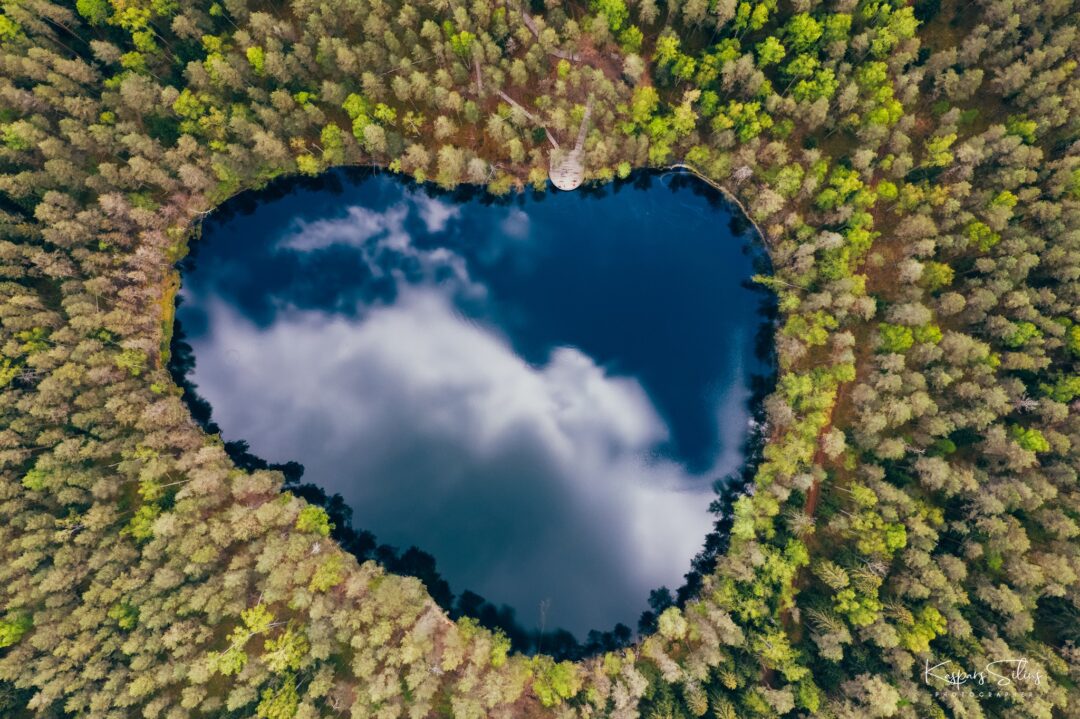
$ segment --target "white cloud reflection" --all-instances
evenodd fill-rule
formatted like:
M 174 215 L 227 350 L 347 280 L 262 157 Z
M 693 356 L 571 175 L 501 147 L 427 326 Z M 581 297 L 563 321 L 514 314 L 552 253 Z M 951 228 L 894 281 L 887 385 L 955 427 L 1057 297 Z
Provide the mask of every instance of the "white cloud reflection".
M 648 590 L 662 584 L 677 586 L 711 526 L 709 484 L 669 461 L 649 458 L 668 431 L 642 388 L 634 379 L 610 376 L 577 349 L 558 348 L 544 367 L 532 367 L 519 358 L 501 337 L 458 316 L 442 293 L 421 289 L 406 291 L 393 306 L 371 310 L 363 321 L 293 310 L 262 331 L 222 303 L 209 309 L 217 341 L 196 347 L 198 365 L 195 380 L 223 428 L 241 427 L 254 452 L 272 461 L 302 460 L 309 479 L 343 495 L 355 509 L 357 525 L 373 529 L 381 540 L 435 551 L 441 569 L 457 590 L 471 588 L 494 601 L 528 608 L 545 596 L 553 599 L 550 619 L 579 632 L 607 625 L 613 615 L 634 621 Z M 520 583 L 523 566 L 544 589 Z
M 424 280 L 430 283 L 438 281 L 448 290 L 473 299 L 483 298 L 487 293 L 484 285 L 472 281 L 464 257 L 444 247 L 425 249 L 416 248 L 405 224 L 414 209 L 429 233 L 444 232 L 450 221 L 460 216 L 460 209 L 419 193 L 406 193 L 403 199 L 380 213 L 360 206 L 348 206 L 343 217 L 316 220 L 312 222 L 297 220 L 277 241 L 276 248 L 301 252 L 312 252 L 340 245 L 357 248 L 373 277 L 391 276 L 404 286 L 407 281 L 402 268 L 409 260 L 421 271 Z
M 408 199 L 415 205 L 428 233 L 434 233 L 444 232 L 450 220 L 460 217 L 461 213 L 460 207 L 444 202 L 423 193 L 411 192 L 405 192 Z
M 319 220 L 312 222 L 297 219 L 292 229 L 279 240 L 278 246 L 303 252 L 323 249 L 335 245 L 346 245 L 361 248 L 374 238 L 378 238 L 381 244 L 392 247 L 402 247 L 410 245 L 410 239 L 403 226 L 410 209 L 405 203 L 397 203 L 381 213 L 359 206 L 347 207 L 345 217 Z
M 528 214 L 519 208 L 511 208 L 500 224 L 500 228 L 504 235 L 516 239 L 524 239 L 528 237 L 530 230 L 530 220 Z

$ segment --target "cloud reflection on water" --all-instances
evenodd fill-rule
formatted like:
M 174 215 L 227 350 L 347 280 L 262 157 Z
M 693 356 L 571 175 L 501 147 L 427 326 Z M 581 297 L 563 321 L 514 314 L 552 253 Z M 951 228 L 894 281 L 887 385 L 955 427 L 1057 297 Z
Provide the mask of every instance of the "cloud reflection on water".
M 536 237 L 536 218 L 519 206 L 483 208 L 487 237 L 477 238 L 475 208 L 456 206 L 395 184 L 399 191 L 365 207 L 356 203 L 330 217 L 297 217 L 254 253 L 202 259 L 186 278 L 180 320 L 200 319 L 190 337 L 198 363 L 193 377 L 227 439 L 246 439 L 254 453 L 270 461 L 301 460 L 307 479 L 343 496 L 355 510 L 355 521 L 388 543 L 430 550 L 455 590 L 473 589 L 491 601 L 513 605 L 526 625 L 534 621 L 538 602 L 549 597 L 548 627 L 561 626 L 577 633 L 636 620 L 650 588 L 678 585 L 710 528 L 711 480 L 737 469 L 748 418 L 745 326 L 727 327 L 726 347 L 700 347 L 705 362 L 723 360 L 723 368 L 708 368 L 710 385 L 690 390 L 710 395 L 704 408 L 713 437 L 712 459 L 694 472 L 672 452 L 671 407 L 659 407 L 629 362 L 599 361 L 577 347 L 522 336 L 523 328 L 545 327 L 525 303 L 506 301 L 506 272 L 528 272 L 553 236 Z M 643 363 L 656 350 L 634 346 Z M 635 205 L 633 223 L 646 211 Z

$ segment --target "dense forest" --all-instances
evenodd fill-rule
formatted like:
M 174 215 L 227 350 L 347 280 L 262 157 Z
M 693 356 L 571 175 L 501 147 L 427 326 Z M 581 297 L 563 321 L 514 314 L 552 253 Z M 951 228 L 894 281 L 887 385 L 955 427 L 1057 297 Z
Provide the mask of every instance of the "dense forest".
M 1080 712 L 1080 461 L 1080 146 L 1079 5 L 1072 0 L 610 0 L 503 3 L 491 0 L 223 0 L 1 0 L 0 51 L 0 715 L 7 717 L 654 717 L 1068 717 Z M 231 196 L 285 174 L 316 174 L 338 164 L 375 165 L 447 188 L 469 182 L 496 194 L 546 189 L 550 168 L 577 156 L 588 182 L 606 182 L 642 167 L 685 166 L 729 193 L 757 227 L 775 270 L 757 279 L 777 296 L 778 385 L 764 401 L 763 450 L 751 483 L 720 518 L 728 533 L 688 595 L 663 608 L 646 638 L 576 663 L 514 653 L 506 635 L 446 615 L 420 581 L 356 559 L 332 539 L 328 512 L 287 490 L 281 470 L 237 467 L 220 438 L 199 428 L 167 369 L 180 261 L 207 213 Z

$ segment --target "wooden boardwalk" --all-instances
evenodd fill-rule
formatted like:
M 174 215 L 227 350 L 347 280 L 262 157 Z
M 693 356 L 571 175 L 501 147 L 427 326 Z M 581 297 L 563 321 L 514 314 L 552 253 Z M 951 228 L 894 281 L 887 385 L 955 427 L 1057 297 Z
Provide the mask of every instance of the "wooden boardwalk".
M 522 5 L 521 10 L 522 21 L 538 41 L 540 37 L 540 32 L 535 20 L 526 10 Z M 574 62 L 578 62 L 580 58 L 576 53 L 573 53 L 556 48 L 547 51 L 551 55 Z
M 574 148 L 560 158 L 558 152 L 552 153 L 549 175 L 554 186 L 560 190 L 567 191 L 575 189 L 581 185 L 584 179 L 583 151 L 592 109 L 592 97 L 590 96 L 585 109 Z
M 559 150 L 560 146 L 551 133 L 543 124 L 539 119 L 501 89 L 496 91 L 500 97 L 523 114 L 526 117 L 537 125 L 544 128 L 547 138 L 555 150 Z

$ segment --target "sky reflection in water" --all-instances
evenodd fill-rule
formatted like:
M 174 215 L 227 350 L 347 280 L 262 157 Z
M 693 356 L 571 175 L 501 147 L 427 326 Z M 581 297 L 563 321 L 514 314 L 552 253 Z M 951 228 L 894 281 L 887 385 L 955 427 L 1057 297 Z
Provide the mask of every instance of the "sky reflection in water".
M 306 478 L 349 501 L 356 526 L 373 531 L 381 542 L 429 550 L 455 593 L 470 588 L 496 604 L 510 604 L 526 627 L 536 624 L 540 600 L 550 599 L 546 625 L 583 633 L 635 621 L 651 588 L 678 585 L 711 526 L 712 481 L 738 468 L 747 427 L 750 377 L 766 370 L 753 353 L 762 295 L 746 288 L 756 256 L 729 228 L 730 214 L 714 196 L 669 175 L 595 192 L 519 197 L 504 204 L 434 195 L 390 177 L 338 173 L 316 185 L 292 183 L 280 199 L 246 195 L 210 219 L 185 271 L 179 320 L 198 361 L 192 378 L 227 440 L 247 439 L 254 454 L 272 462 L 300 461 Z

